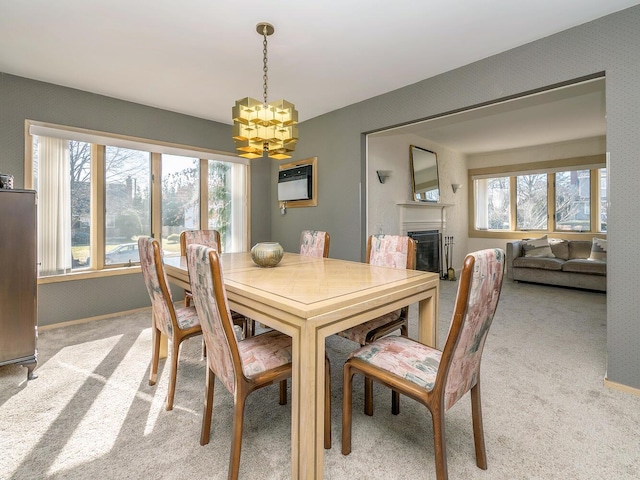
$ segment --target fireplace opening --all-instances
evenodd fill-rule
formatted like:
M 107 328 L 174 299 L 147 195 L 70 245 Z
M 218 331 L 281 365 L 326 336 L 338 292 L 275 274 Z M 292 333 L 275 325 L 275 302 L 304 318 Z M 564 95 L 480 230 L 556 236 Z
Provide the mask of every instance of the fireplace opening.
M 440 252 L 441 252 L 441 236 L 438 230 L 429 230 L 425 231 L 418 231 L 408 232 L 407 235 L 416 241 L 416 269 L 423 271 L 434 272 L 442 276 L 442 268 Z

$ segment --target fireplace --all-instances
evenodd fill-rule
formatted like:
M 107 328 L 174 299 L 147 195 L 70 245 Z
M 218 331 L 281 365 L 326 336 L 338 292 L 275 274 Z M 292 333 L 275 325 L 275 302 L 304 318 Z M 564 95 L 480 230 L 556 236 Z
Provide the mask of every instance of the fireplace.
M 442 269 L 440 253 L 441 251 L 441 236 L 438 230 L 427 230 L 423 231 L 411 231 L 406 234 L 416 241 L 416 269 L 419 270 L 438 273 L 442 277 Z

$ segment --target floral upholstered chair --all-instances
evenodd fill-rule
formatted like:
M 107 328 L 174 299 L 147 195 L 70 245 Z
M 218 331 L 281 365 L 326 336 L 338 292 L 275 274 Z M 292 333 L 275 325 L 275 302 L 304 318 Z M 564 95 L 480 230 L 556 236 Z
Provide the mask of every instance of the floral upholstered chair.
M 181 256 L 186 256 L 186 247 L 190 244 L 199 244 L 214 248 L 221 252 L 221 241 L 219 232 L 216 230 L 188 230 L 180 232 L 180 248 Z M 190 290 L 185 290 L 185 294 L 184 298 L 185 306 L 190 306 L 192 298 Z
M 149 385 L 156 385 L 161 334 L 165 334 L 172 344 L 170 377 L 167 397 L 166 410 L 172 410 L 174 398 L 180 345 L 183 340 L 201 334 L 199 319 L 194 307 L 175 308 L 163 266 L 162 253 L 158 241 L 150 237 L 139 237 L 138 244 L 142 274 L 152 303 L 152 360 L 150 374 Z
M 220 233 L 216 230 L 187 230 L 180 233 L 180 247 L 182 256 L 186 256 L 186 250 L 188 245 L 193 244 L 198 244 L 217 249 L 218 253 L 222 253 Z M 234 324 L 240 326 L 242 330 L 242 337 L 253 336 L 255 328 L 255 323 L 251 320 L 236 312 L 232 312 L 232 316 Z M 185 290 L 184 300 L 185 306 L 189 306 L 192 301 L 192 295 L 189 290 Z M 206 352 L 203 347 L 203 356 L 206 356 Z
M 327 258 L 329 253 L 330 237 L 328 233 L 323 231 L 305 230 L 301 232 L 300 245 L 300 255 L 310 256 L 318 258 Z
M 433 425 L 436 472 L 438 480 L 447 479 L 447 469 L 445 435 L 445 414 L 466 392 L 471 391 L 471 401 L 476 461 L 478 467 L 486 470 L 487 466 L 481 408 L 480 383 L 480 365 L 484 344 L 496 310 L 501 291 L 504 269 L 504 251 L 500 249 L 488 249 L 466 255 L 457 294 L 453 316 L 444 349 L 440 351 L 404 337 L 389 336 L 367 345 L 352 353 L 344 366 L 344 387 L 342 441 L 342 453 L 347 456 L 351 450 L 352 402 L 352 380 L 355 372 L 372 378 L 424 404 L 431 412 Z
M 411 237 L 379 234 L 368 237 L 366 256 L 366 262 L 373 265 L 404 269 L 415 269 L 415 242 Z M 362 346 L 372 342 L 399 329 L 402 336 L 408 337 L 408 305 L 399 310 L 390 313 L 338 333 L 338 335 L 358 343 Z M 373 415 L 373 384 L 371 380 L 365 378 L 365 399 L 364 412 L 369 416 Z M 395 390 L 392 394 L 392 413 L 399 414 L 399 396 Z
M 277 382 L 285 382 L 292 374 L 291 352 L 292 338 L 274 329 L 239 341 L 234 334 L 219 256 L 216 250 L 200 245 L 189 245 L 187 249 L 189 276 L 195 304 L 201 320 L 203 335 L 208 353 L 205 389 L 205 399 L 200 442 L 202 446 L 209 442 L 212 416 L 214 385 L 216 376 L 232 395 L 234 400 L 233 427 L 233 437 L 228 478 L 237 480 L 239 471 L 244 411 L 246 399 L 251 392 Z M 331 443 L 330 430 L 330 380 L 328 360 L 325 364 L 325 448 L 330 448 Z M 280 388 L 280 404 L 286 404 L 286 391 Z

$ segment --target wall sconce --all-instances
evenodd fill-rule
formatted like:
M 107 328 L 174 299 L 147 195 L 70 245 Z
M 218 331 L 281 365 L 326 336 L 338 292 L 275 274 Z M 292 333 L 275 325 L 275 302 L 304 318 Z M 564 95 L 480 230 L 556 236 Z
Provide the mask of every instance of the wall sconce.
M 286 201 L 282 201 L 280 204 L 280 213 L 281 215 L 285 215 L 286 213 Z
M 379 180 L 381 184 L 384 184 L 386 179 L 391 175 L 391 171 L 387 170 L 377 170 L 377 175 Z
M 461 184 L 453 183 L 455 184 L 451 184 L 452 189 L 454 194 L 463 186 Z

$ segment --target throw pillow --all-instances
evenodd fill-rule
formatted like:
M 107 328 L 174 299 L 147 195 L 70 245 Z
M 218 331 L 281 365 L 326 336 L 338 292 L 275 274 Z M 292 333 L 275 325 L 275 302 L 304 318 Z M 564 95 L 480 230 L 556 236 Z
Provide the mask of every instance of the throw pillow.
M 525 257 L 544 257 L 553 258 L 556 256 L 552 253 L 547 236 L 547 234 L 539 238 L 533 239 L 529 239 L 523 240 L 523 244 L 524 254 Z
M 595 236 L 592 240 L 592 246 L 591 253 L 588 260 L 595 260 L 606 261 L 607 253 L 607 239 L 595 238 Z

